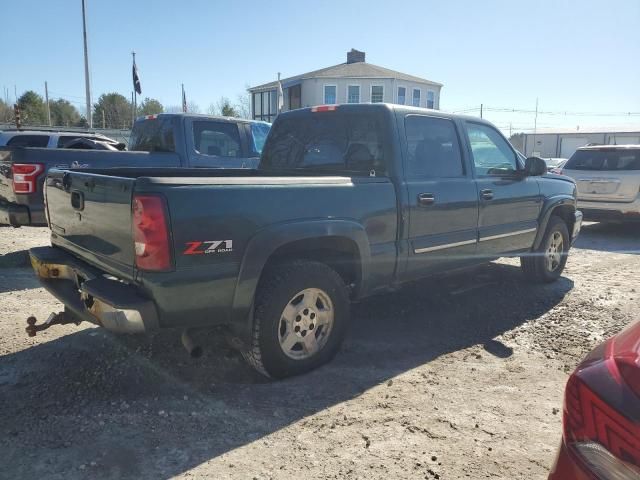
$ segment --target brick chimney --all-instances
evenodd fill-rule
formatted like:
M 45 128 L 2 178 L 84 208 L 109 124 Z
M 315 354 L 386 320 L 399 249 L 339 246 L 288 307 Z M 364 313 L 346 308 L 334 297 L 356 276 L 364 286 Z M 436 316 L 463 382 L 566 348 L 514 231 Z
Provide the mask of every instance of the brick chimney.
M 359 51 L 357 50 L 352 48 L 348 53 L 347 51 L 347 62 L 348 64 L 361 62 L 365 62 L 365 52 Z

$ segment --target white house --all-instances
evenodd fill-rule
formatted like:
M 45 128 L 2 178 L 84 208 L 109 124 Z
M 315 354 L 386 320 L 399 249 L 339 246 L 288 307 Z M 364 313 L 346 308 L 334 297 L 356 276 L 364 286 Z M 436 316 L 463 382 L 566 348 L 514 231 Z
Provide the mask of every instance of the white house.
M 365 53 L 352 49 L 347 55 L 347 62 L 281 80 L 283 91 L 283 111 L 325 104 L 352 103 L 370 103 L 383 102 L 439 109 L 442 84 L 368 63 L 365 60 Z M 274 81 L 269 83 L 250 88 L 252 103 L 252 115 L 254 119 L 272 122 L 278 112 L 278 82 Z

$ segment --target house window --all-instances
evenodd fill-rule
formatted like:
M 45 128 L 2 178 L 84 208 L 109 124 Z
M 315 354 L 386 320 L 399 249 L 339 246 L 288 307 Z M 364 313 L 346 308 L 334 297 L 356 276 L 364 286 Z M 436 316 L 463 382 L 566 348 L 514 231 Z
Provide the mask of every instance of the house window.
M 371 87 L 371 103 L 380 103 L 384 101 L 384 87 L 381 85 L 374 85 L 372 86 Z
M 277 113 L 277 90 L 276 90 L 253 93 L 252 104 L 253 102 L 253 119 L 269 122 L 273 122 Z
M 337 87 L 334 85 L 325 85 L 324 88 L 324 104 L 336 104 L 337 102 Z
M 436 108 L 435 107 L 435 92 L 431 91 L 427 91 L 427 108 L 432 109 Z
M 420 106 L 421 96 L 421 91 L 418 89 L 414 89 L 413 91 L 412 104 L 413 106 L 418 107 Z
M 403 105 L 406 103 L 406 88 L 404 87 L 398 87 L 397 102 L 398 104 Z
M 347 88 L 347 103 L 360 103 L 360 86 L 358 85 L 349 85 Z

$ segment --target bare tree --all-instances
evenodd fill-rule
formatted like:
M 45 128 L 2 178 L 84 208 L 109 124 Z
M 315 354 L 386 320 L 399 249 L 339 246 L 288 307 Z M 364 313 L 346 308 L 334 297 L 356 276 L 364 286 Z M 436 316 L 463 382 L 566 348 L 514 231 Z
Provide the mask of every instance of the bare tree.
M 199 105 L 192 101 L 191 101 L 187 103 L 187 111 L 190 113 L 201 113 L 201 111 Z
M 240 118 L 249 119 L 251 118 L 251 96 L 250 92 L 246 91 L 244 93 L 238 94 L 236 103 L 234 107 Z
M 180 105 L 172 105 L 164 107 L 164 112 L 167 113 L 181 113 L 182 111 L 182 106 Z

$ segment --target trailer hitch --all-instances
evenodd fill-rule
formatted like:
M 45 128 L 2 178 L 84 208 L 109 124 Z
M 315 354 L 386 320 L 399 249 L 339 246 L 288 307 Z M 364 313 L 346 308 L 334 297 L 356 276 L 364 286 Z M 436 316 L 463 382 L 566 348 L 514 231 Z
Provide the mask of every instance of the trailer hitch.
M 57 313 L 51 313 L 46 321 L 36 326 L 37 320 L 35 316 L 31 316 L 27 318 L 27 322 L 28 326 L 25 329 L 29 337 L 36 336 L 37 332 L 45 330 L 54 325 L 61 325 L 73 323 L 77 325 L 82 323 L 65 311 Z

